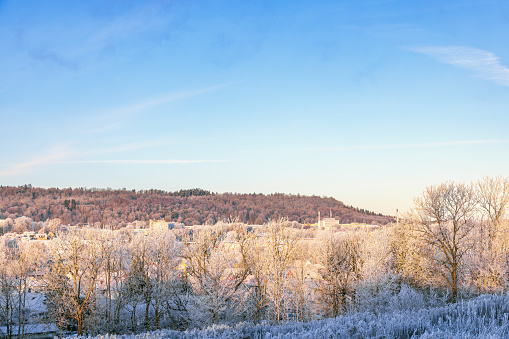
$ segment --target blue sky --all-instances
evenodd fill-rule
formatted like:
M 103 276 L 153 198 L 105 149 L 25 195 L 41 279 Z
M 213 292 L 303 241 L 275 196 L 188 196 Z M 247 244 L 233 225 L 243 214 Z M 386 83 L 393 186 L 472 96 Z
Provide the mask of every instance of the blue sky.
M 426 186 L 449 180 L 468 182 L 486 176 L 509 175 L 509 3 L 505 1 L 363 1 L 99 1 L 0 1 L 0 123 L 2 134 L 0 152 L 0 184 L 52 187 L 100 187 L 173 190 L 198 187 L 218 192 L 263 193 L 279 192 L 332 196 L 348 204 L 388 214 L 407 210 Z

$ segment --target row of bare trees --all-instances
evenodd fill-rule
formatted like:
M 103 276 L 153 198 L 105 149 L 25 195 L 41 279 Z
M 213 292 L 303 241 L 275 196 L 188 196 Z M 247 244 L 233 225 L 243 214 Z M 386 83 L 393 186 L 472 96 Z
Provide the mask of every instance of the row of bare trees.
M 12 301 L 39 294 L 44 296 L 45 311 L 40 318 L 28 321 L 52 321 L 62 330 L 76 330 L 78 334 L 108 332 L 119 333 L 162 328 L 178 329 L 237 321 L 252 321 L 256 323 L 266 320 L 278 323 L 291 319 L 304 321 L 325 310 L 314 305 L 319 299 L 328 304 L 329 284 L 313 285 L 322 274 L 334 285 L 338 279 L 334 274 L 344 274 L 336 268 L 328 267 L 336 263 L 316 265 L 316 256 L 328 257 L 342 251 L 334 248 L 334 237 L 327 238 L 327 250 L 314 253 L 315 244 L 308 244 L 301 240 L 298 231 L 280 220 L 256 232 L 249 231 L 247 226 L 239 223 L 219 224 L 192 233 L 181 230 L 135 234 L 130 231 L 123 232 L 91 229 L 69 231 L 48 242 L 19 242 L 3 239 L 0 279 L 4 293 L 0 298 L 2 309 L 2 322 L 15 326 L 23 326 L 22 312 L 31 308 L 27 305 Z M 18 266 L 26 268 L 21 279 L 14 271 Z M 346 293 L 342 285 L 350 283 L 343 282 L 338 293 Z M 340 314 L 338 306 L 332 315 Z

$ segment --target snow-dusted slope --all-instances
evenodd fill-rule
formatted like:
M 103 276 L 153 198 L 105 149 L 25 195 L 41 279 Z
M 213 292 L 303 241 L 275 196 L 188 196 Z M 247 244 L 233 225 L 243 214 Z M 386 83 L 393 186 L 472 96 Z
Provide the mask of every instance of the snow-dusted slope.
M 97 339 L 172 338 L 310 338 L 316 339 L 321 338 L 458 338 L 509 338 L 509 296 L 484 295 L 471 300 L 442 307 L 421 310 L 414 312 L 395 312 L 376 315 L 372 313 L 359 313 L 332 319 L 318 320 L 307 323 L 293 323 L 276 326 L 242 323 L 235 326 L 217 325 L 201 330 L 196 329 L 183 332 L 168 330 L 157 331 L 134 335 L 112 335 L 98 336 Z

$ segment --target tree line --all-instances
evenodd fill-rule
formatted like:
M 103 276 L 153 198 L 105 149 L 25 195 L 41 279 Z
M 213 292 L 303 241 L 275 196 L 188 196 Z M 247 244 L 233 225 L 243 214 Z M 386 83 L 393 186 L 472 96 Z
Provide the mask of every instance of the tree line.
M 318 211 L 325 215 L 331 213 L 342 223 L 352 223 L 385 224 L 393 220 L 392 217 L 348 206 L 333 198 L 282 194 L 278 193 L 268 195 L 260 194 L 239 194 L 227 193 L 219 194 L 199 189 L 182 190 L 174 192 L 167 192 L 159 190 L 127 190 L 72 188 L 63 189 L 55 188 L 39 188 L 26 185 L 17 187 L 0 187 L 0 220 L 11 219 L 5 225 L 14 226 L 14 220 L 21 217 L 30 218 L 34 223 L 44 222 L 50 219 L 59 219 L 62 224 L 86 224 L 101 228 L 106 227 L 116 229 L 124 227 L 130 223 L 163 219 L 188 225 L 215 224 L 220 221 L 235 219 L 247 224 L 264 224 L 270 219 L 277 219 L 281 217 L 304 224 L 316 223 Z M 0 226 L 0 233 L 4 229 Z M 23 228 L 23 222 L 19 227 Z

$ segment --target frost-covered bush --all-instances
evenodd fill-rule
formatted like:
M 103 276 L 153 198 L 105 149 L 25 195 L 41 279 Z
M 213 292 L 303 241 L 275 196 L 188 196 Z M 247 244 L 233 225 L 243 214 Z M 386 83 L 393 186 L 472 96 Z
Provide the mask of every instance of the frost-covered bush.
M 351 305 L 350 312 L 371 312 L 376 314 L 388 312 L 392 307 L 394 296 L 398 294 L 400 289 L 400 286 L 398 282 L 398 276 L 388 274 L 377 280 L 370 280 L 362 281 L 356 288 L 355 303 Z
M 395 311 L 415 311 L 426 307 L 426 301 L 424 296 L 420 293 L 406 285 L 401 285 L 400 291 L 396 294 L 391 297 L 389 301 L 389 308 Z
M 446 305 L 448 300 L 450 299 L 450 295 L 447 291 L 430 288 L 422 288 L 418 289 L 400 282 L 400 276 L 389 274 L 375 281 L 363 281 L 357 286 L 355 299 L 349 308 L 349 313 L 358 312 L 370 312 L 375 314 L 386 313 L 396 311 L 416 311 L 420 309 L 437 307 Z

